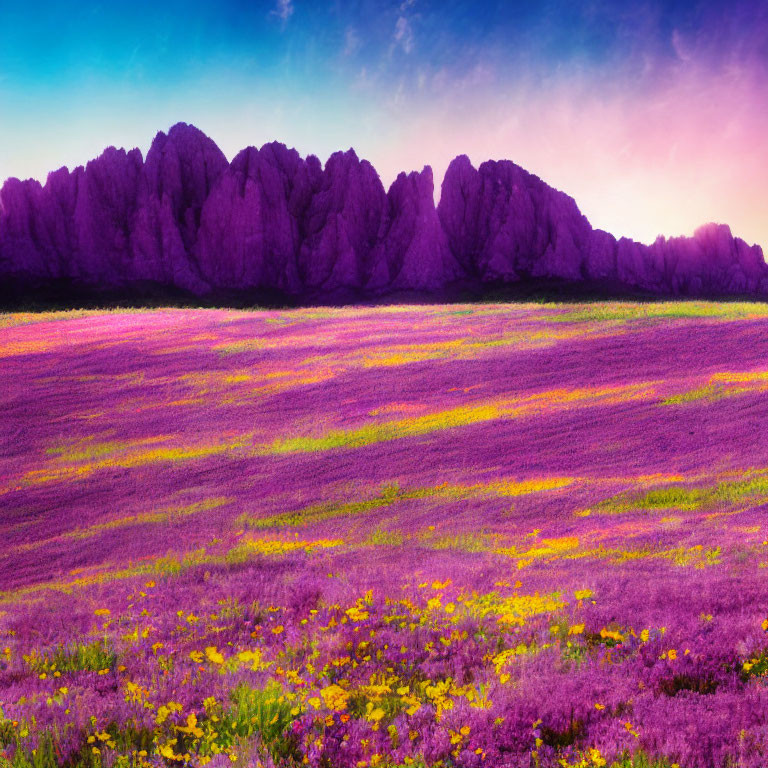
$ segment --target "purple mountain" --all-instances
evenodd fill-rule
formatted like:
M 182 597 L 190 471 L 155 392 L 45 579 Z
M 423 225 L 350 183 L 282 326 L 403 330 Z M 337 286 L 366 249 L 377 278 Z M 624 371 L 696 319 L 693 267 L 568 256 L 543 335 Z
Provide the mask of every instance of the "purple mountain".
M 475 169 L 466 156 L 457 157 L 448 168 L 436 208 L 431 168 L 399 176 L 386 192 L 375 169 L 351 150 L 333 154 L 323 168 L 316 156 L 303 157 L 278 142 L 245 149 L 229 163 L 214 142 L 193 126 L 181 123 L 155 138 L 145 160 L 139 151 L 110 148 L 84 167 L 52 172 L 45 183 L 8 179 L 0 191 L 0 290 L 6 298 L 34 298 L 49 291 L 98 297 L 143 295 L 145 291 L 214 299 L 274 300 L 294 303 L 323 302 L 425 293 L 433 296 L 472 295 L 542 284 L 571 285 L 577 289 L 667 295 L 768 297 L 768 269 L 760 249 L 732 236 L 728 226 L 708 224 L 689 238 L 660 238 L 648 246 L 592 228 L 572 199 L 509 161 L 487 161 Z

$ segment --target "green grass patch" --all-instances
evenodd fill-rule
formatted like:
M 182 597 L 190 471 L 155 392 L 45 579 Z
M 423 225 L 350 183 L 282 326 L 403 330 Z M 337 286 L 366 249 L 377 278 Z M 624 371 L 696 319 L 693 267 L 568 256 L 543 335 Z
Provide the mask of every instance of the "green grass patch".
M 674 761 L 664 757 L 657 758 L 653 758 L 642 752 L 638 752 L 625 755 L 617 761 L 610 763 L 610 768 L 671 768 L 675 765 Z
M 743 663 L 741 673 L 741 677 L 744 682 L 756 678 L 768 679 L 768 650 L 764 650 Z
M 251 742 L 256 735 L 261 743 L 276 761 L 298 761 L 300 756 L 296 742 L 288 732 L 290 726 L 294 719 L 294 704 L 288 699 L 279 683 L 272 681 L 262 689 L 252 688 L 245 684 L 238 685 L 230 694 L 230 706 L 217 715 L 215 705 L 206 708 L 208 716 L 216 715 L 220 718 L 216 723 L 216 743 L 221 747 L 231 747 Z
M 722 385 L 710 384 L 680 394 L 671 396 L 662 401 L 661 405 L 665 406 L 682 404 L 704 400 L 711 402 L 751 391 L 747 388 L 743 387 L 723 387 Z
M 569 308 L 562 313 L 537 317 L 537 321 L 568 323 L 617 321 L 622 322 L 647 319 L 692 318 L 716 318 L 730 320 L 735 320 L 751 317 L 765 317 L 768 311 L 764 305 L 755 303 L 721 302 L 665 302 L 641 304 L 629 304 L 615 303 L 597 304 L 585 307 Z
M 115 664 L 117 656 L 108 644 L 102 640 L 87 644 L 77 643 L 64 646 L 60 645 L 54 649 L 41 653 L 34 649 L 27 655 L 23 657 L 26 664 L 30 671 L 39 675 L 48 675 L 57 672 L 62 674 L 79 671 L 96 671 L 111 670 Z
M 597 504 L 591 511 L 600 514 L 619 514 L 639 510 L 657 511 L 674 509 L 684 511 L 694 511 L 726 504 L 735 504 L 747 501 L 754 503 L 768 499 L 768 476 L 762 474 L 741 480 L 721 482 L 714 486 L 692 487 L 676 485 L 653 489 L 641 494 L 620 494 Z
M 210 757 L 217 753 L 245 755 L 255 747 L 269 753 L 277 765 L 299 765 L 301 758 L 296 741 L 290 732 L 290 726 L 299 710 L 293 697 L 285 692 L 278 682 L 271 681 L 263 688 L 253 688 L 243 683 L 230 692 L 228 701 L 218 702 L 212 697 L 203 702 L 204 712 L 197 715 L 190 713 L 181 718 L 166 717 L 161 727 L 149 729 L 130 722 L 97 728 L 95 718 L 90 719 L 92 731 L 82 733 L 81 742 L 63 763 L 59 746 L 66 738 L 55 729 L 36 733 L 34 728 L 16 725 L 5 719 L 0 710 L 0 747 L 12 747 L 10 759 L 0 758 L 0 768 L 58 768 L 64 763 L 69 768 L 102 768 L 105 764 L 118 768 L 143 768 L 149 764 L 136 756 L 139 750 L 150 756 L 161 754 L 171 764 L 188 764 L 183 755 Z M 108 762 L 103 760 L 105 749 L 109 754 Z
M 465 533 L 453 535 L 435 536 L 431 533 L 425 535 L 424 542 L 429 548 L 439 550 L 458 550 L 466 552 L 483 552 L 491 550 L 493 546 L 491 538 L 486 535 L 477 533 Z
M 367 537 L 362 543 L 365 546 L 377 546 L 398 547 L 402 545 L 404 541 L 404 537 L 401 532 L 385 530 L 381 528 L 377 528 L 374 532 Z
M 336 518 L 361 515 L 390 505 L 404 497 L 396 483 L 383 486 L 377 496 L 368 500 L 345 502 L 327 502 L 262 518 L 256 518 L 246 515 L 241 515 L 236 522 L 236 526 L 250 529 L 261 529 L 285 526 L 294 527 L 307 525 Z

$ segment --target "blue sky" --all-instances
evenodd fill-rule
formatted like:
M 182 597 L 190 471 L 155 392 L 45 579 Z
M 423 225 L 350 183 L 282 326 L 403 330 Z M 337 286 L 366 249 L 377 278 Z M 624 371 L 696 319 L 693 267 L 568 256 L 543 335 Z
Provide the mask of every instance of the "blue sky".
M 574 196 L 595 225 L 649 241 L 657 234 L 688 234 L 696 224 L 713 219 L 730 222 L 737 233 L 768 246 L 768 225 L 761 223 L 768 186 L 755 167 L 768 168 L 764 137 L 768 124 L 768 11 L 765 3 L 591 2 L 487 2 L 415 0 L 396 2 L 305 2 L 297 0 L 199 2 L 25 3 L 0 0 L 0 179 L 13 175 L 42 179 L 54 168 L 84 163 L 108 145 L 148 148 L 154 134 L 178 121 L 192 122 L 214 138 L 229 157 L 243 146 L 277 139 L 324 160 L 333 151 L 351 146 L 374 163 L 387 185 L 398 171 L 433 164 L 438 182 L 450 158 L 464 152 L 475 162 L 506 156 Z

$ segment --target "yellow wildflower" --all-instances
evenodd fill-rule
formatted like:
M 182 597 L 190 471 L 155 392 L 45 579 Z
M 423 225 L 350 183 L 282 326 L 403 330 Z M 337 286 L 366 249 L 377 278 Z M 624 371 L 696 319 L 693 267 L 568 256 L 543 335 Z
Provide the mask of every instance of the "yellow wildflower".
M 193 713 L 187 716 L 187 724 L 185 727 L 177 726 L 176 730 L 180 732 L 189 734 L 197 738 L 201 738 L 203 735 L 203 731 L 197 727 L 197 720 L 196 715 Z
M 350 694 L 338 685 L 333 684 L 324 688 L 320 691 L 321 696 L 327 707 L 335 711 L 342 711 L 347 708 L 347 704 Z
M 205 652 L 206 656 L 210 662 L 214 663 L 219 665 L 224 663 L 224 658 L 222 654 L 217 650 L 216 646 L 210 646 L 205 648 Z
M 595 748 L 589 748 L 589 758 L 591 761 L 592 765 L 596 766 L 601 767 L 606 765 L 606 760 L 602 756 L 599 750 Z
M 367 719 L 376 722 L 380 721 L 385 715 L 385 713 L 383 709 L 379 707 L 374 707 L 370 701 L 367 706 Z
M 174 752 L 172 747 L 177 743 L 177 739 L 172 739 L 169 743 L 165 745 L 160 748 L 160 752 L 161 756 L 171 760 L 179 761 L 183 760 L 183 756 Z

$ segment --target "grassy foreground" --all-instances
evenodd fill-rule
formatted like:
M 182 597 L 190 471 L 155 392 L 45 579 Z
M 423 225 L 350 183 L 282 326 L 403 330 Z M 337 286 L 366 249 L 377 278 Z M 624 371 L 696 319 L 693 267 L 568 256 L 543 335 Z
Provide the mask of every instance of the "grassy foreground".
M 768 306 L 698 303 L 409 306 L 278 311 L 171 310 L 11 314 L 0 318 L 0 766 L 177 766 L 460 767 L 761 768 L 768 758 Z

